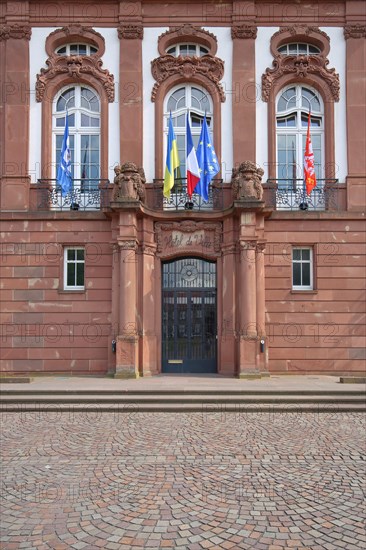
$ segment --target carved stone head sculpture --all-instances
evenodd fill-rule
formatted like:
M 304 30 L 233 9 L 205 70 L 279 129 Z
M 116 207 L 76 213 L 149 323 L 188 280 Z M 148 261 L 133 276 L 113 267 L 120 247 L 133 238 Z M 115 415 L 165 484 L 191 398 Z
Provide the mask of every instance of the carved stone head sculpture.
M 143 168 L 139 167 L 132 162 L 127 162 L 121 165 L 117 165 L 114 169 L 115 173 L 114 183 L 115 185 L 113 193 L 113 200 L 116 201 L 139 200 L 143 201 L 145 196 L 145 184 L 146 180 Z
M 261 181 L 264 172 L 261 168 L 257 167 L 255 163 L 250 161 L 243 161 L 237 169 L 233 169 L 232 174 L 232 185 L 234 193 L 234 199 L 243 201 L 247 200 L 251 201 L 255 200 L 258 201 L 262 200 L 263 192 Z

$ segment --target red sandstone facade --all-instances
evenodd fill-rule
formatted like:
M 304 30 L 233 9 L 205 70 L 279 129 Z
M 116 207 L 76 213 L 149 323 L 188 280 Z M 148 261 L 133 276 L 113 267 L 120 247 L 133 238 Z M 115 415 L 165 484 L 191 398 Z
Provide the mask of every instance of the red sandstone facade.
M 209 369 L 225 375 L 250 376 L 271 373 L 351 374 L 365 372 L 365 311 L 366 95 L 365 2 L 350 0 L 303 5 L 281 2 L 248 1 L 206 2 L 113 1 L 100 3 L 9 0 L 0 6 L 1 109 L 0 113 L 1 291 L 1 369 L 8 373 L 114 374 L 118 376 L 144 376 L 167 372 L 204 372 L 205 361 L 210 359 Z M 215 150 L 222 165 L 208 208 L 186 208 L 180 191 L 172 208 L 163 203 L 162 191 L 165 160 L 166 99 L 178 87 L 192 87 L 209 92 Z M 98 137 L 98 182 L 91 200 L 73 210 L 55 188 L 55 100 L 62 89 L 85 86 L 99 97 L 98 131 L 89 130 L 88 146 L 80 144 L 80 180 L 94 135 Z M 279 175 L 281 124 L 292 125 L 290 110 L 281 118 L 278 96 L 286 89 L 312 91 L 319 99 L 319 152 L 322 166 L 321 193 L 306 203 L 293 177 L 293 188 L 285 187 Z M 143 195 L 128 196 L 113 183 L 113 166 L 126 163 L 143 188 Z M 244 160 L 265 169 L 261 191 L 251 196 L 245 189 Z M 330 60 L 339 29 L 344 43 L 345 68 Z M 203 55 L 185 56 L 166 53 L 180 43 L 204 48 Z M 209 267 L 212 283 L 194 283 L 192 272 Z M 165 282 L 164 269 L 181 269 L 178 287 Z M 109 45 L 119 48 L 118 74 L 108 64 Z M 280 50 L 292 44 L 307 44 L 308 52 L 283 55 Z M 39 65 L 33 39 L 46 28 Z M 88 45 L 87 53 L 57 52 L 71 44 Z M 273 61 L 258 72 L 262 49 Z M 75 254 L 66 250 L 83 250 L 80 268 Z M 144 57 L 149 48 L 157 53 L 147 63 Z M 80 269 L 84 270 L 72 285 L 68 280 Z M 111 158 L 111 147 L 117 143 L 118 158 Z M 344 140 L 342 159 L 338 158 L 340 139 Z M 233 163 L 224 169 L 223 155 Z M 154 44 L 145 42 L 156 30 Z M 230 99 L 230 124 L 225 110 Z M 40 139 L 36 144 L 31 137 L 37 131 Z M 153 153 L 146 136 L 153 136 Z M 219 36 L 231 36 L 224 45 Z M 265 115 L 265 124 L 260 128 L 260 117 Z

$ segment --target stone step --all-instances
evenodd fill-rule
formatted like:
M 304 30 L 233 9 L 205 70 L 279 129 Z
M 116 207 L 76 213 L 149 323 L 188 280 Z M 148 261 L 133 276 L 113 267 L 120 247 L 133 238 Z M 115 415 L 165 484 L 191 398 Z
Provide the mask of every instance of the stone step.
M 171 412 L 179 413 L 186 412 L 195 412 L 203 414 L 244 413 L 264 413 L 268 414 L 279 413 L 313 413 L 322 414 L 354 412 L 362 413 L 366 411 L 365 403 L 352 402 L 346 403 L 335 402 L 331 403 L 322 402 L 314 403 L 281 403 L 277 402 L 269 403 L 227 402 L 219 403 L 202 401 L 197 403 L 187 402 L 186 403 L 174 401 L 170 403 L 148 402 L 117 402 L 113 401 L 94 403 L 74 403 L 34 402 L 24 403 L 14 403 L 4 402 L 0 404 L 0 412 L 12 412 L 20 414 L 33 413 L 51 413 L 58 414 L 62 412 L 71 414 L 78 413 L 89 415 L 89 414 L 106 412 L 113 413 Z
M 2 394 L 0 401 L 10 403 L 47 402 L 58 403 L 87 403 L 110 402 L 159 403 L 171 403 L 175 402 L 190 403 L 223 403 L 227 402 L 238 403 L 303 403 L 320 402 L 325 403 L 342 402 L 347 403 L 351 402 L 366 403 L 366 396 L 364 393 L 354 394 L 347 394 L 340 392 L 331 395 L 326 393 L 299 395 L 295 393 L 291 392 L 279 394 L 269 394 L 265 392 L 253 394 L 235 394 L 224 392 L 218 392 L 207 394 L 203 393 L 197 394 L 186 392 L 180 394 L 162 393 L 155 392 L 155 394 L 147 393 L 133 394 L 132 392 L 107 394 L 98 392 L 85 394 L 65 393 L 55 393 L 45 392 L 41 394 L 32 394 L 28 391 L 18 395 L 12 393 Z
M 292 390 L 261 389 L 254 390 L 232 389 L 183 389 L 177 390 L 171 389 L 143 389 L 139 390 L 123 389 L 98 389 L 94 390 L 72 389 L 53 390 L 55 389 L 40 390 L 24 389 L 20 390 L 16 389 L 1 389 L 0 396 L 9 396 L 13 395 L 30 396 L 40 396 L 44 395 L 51 396 L 111 396 L 115 397 L 128 396 L 196 396 L 259 396 L 261 395 L 296 396 L 363 396 L 366 398 L 366 390 L 359 389 L 345 390 L 342 387 L 336 390 Z

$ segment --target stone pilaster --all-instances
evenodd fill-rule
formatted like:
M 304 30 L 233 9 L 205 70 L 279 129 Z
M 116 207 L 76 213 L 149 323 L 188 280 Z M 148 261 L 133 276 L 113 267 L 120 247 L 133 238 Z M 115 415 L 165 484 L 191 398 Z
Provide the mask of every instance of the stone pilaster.
M 366 144 L 366 133 L 365 124 L 359 121 L 366 121 L 366 109 L 364 93 L 366 82 L 366 25 L 353 24 L 345 26 L 344 33 L 346 41 L 346 78 L 347 100 L 347 144 L 348 164 L 347 187 L 347 210 L 363 212 L 366 205 L 366 160 L 365 156 Z
M 238 373 L 239 377 L 249 377 L 260 376 L 257 366 L 257 350 L 258 342 L 256 322 L 256 241 L 239 241 L 240 253 L 240 277 L 239 310 L 239 329 L 238 333 L 239 339 L 239 356 Z
M 137 260 L 136 256 L 137 248 L 137 241 L 134 239 L 128 239 L 118 238 L 120 262 L 120 281 L 119 326 L 119 334 L 117 338 L 117 345 L 116 370 L 115 377 L 122 378 L 139 378 L 138 362 L 138 339 L 139 337 L 137 323 L 137 275 L 136 270 Z
M 0 156 L 0 206 L 2 210 L 27 210 L 29 206 L 29 187 L 30 179 L 28 175 L 29 100 L 29 42 L 31 35 L 31 27 L 27 24 L 10 22 L 5 25 L 0 25 L 0 55 L 2 59 L 0 74 L 1 86 L 0 99 L 1 103 L 0 134 L 1 149 Z
M 118 35 L 120 42 L 119 100 L 120 104 L 120 158 L 123 162 L 127 159 L 141 166 L 143 162 L 143 152 L 142 148 L 143 138 L 143 117 L 142 102 L 143 92 L 142 69 L 142 45 L 143 31 L 140 1 L 132 2 L 120 2 L 120 25 L 118 29 Z
M 233 142 L 233 161 L 234 167 L 238 165 L 243 158 L 256 159 L 255 139 L 253 139 L 255 133 L 257 93 L 256 89 L 255 74 L 255 42 L 257 34 L 257 28 L 254 21 L 248 21 L 248 17 L 245 14 L 256 12 L 253 5 L 253 11 L 248 7 L 250 3 L 249 1 L 245 7 L 243 2 L 235 0 L 233 4 L 233 23 L 231 32 L 233 41 L 232 100 Z M 245 131 L 243 131 L 243 121 L 245 121 Z

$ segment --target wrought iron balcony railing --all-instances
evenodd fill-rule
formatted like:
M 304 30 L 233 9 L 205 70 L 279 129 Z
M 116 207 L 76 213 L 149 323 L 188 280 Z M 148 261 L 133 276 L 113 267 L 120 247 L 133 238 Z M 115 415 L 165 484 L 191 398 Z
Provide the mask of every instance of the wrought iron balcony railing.
M 39 179 L 37 187 L 37 210 L 48 210 L 63 211 L 72 210 L 89 211 L 98 210 L 109 205 L 109 180 L 105 179 L 77 179 L 73 180 L 73 187 L 71 191 L 62 195 L 61 188 L 57 183 L 55 179 Z
M 266 205 L 277 210 L 288 210 L 293 211 L 304 210 L 315 211 L 338 210 L 339 206 L 338 198 L 339 198 L 338 179 L 319 179 L 315 188 L 311 191 L 310 195 L 307 195 L 304 180 L 300 179 L 269 179 L 264 187 L 265 189 L 265 197 Z
M 211 181 L 208 191 L 208 201 L 204 201 L 202 197 L 194 192 L 190 198 L 187 191 L 187 182 L 186 178 L 181 178 L 176 180 L 173 188 L 171 190 L 170 197 L 168 200 L 163 194 L 163 187 L 164 181 L 155 179 L 153 187 L 152 208 L 154 209 L 167 211 L 174 210 L 185 210 L 204 211 L 221 210 L 223 207 L 223 196 L 222 179 L 215 179 Z

